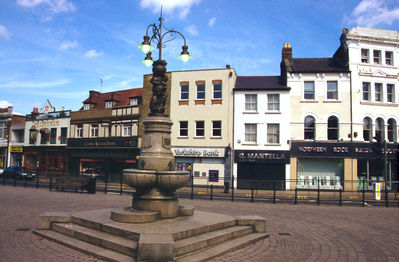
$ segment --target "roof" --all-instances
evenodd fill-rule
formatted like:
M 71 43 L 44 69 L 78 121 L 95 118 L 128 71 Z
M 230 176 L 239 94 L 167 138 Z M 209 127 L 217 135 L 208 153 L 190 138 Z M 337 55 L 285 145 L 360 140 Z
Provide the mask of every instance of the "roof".
M 143 92 L 143 88 L 135 88 L 131 89 L 102 93 L 95 91 L 90 91 L 90 97 L 83 101 L 84 104 L 94 104 L 94 107 L 91 109 L 100 108 L 105 108 L 105 102 L 108 101 L 113 101 L 117 102 L 115 106 L 125 106 L 130 104 L 130 98 L 135 97 L 141 97 Z
M 275 90 L 288 91 L 291 89 L 287 87 L 282 85 L 280 76 L 238 76 L 236 80 L 236 84 L 234 89 L 235 91 L 242 90 Z
M 336 59 L 332 58 L 294 58 L 292 59 L 291 70 L 288 72 L 297 73 L 318 73 L 339 72 L 349 72 L 349 69 L 346 67 L 341 65 Z

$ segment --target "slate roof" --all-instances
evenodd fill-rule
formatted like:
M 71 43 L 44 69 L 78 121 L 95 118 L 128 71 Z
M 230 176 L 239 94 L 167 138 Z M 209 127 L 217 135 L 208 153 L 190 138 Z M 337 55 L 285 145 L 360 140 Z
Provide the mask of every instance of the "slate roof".
M 236 82 L 234 90 L 236 91 L 241 90 L 274 90 L 289 91 L 290 89 L 282 84 L 280 76 L 237 76 Z
M 297 73 L 314 73 L 343 72 L 349 72 L 349 70 L 346 66 L 342 66 L 336 59 L 332 58 L 292 58 L 292 63 L 290 64 L 291 70 L 288 72 Z
M 86 103 L 94 104 L 94 107 L 91 109 L 101 108 L 105 108 L 105 102 L 108 101 L 115 101 L 117 102 L 116 106 L 125 106 L 130 104 L 130 98 L 137 97 L 141 97 L 143 92 L 143 88 L 133 88 L 135 89 L 130 89 L 110 92 L 106 93 L 102 93 L 94 91 L 90 91 L 90 97 L 83 101 L 83 104 L 88 104 Z

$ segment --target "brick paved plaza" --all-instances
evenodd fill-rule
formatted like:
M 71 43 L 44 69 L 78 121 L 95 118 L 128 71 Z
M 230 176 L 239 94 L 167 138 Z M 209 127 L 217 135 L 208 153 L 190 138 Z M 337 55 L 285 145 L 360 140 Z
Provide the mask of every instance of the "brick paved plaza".
M 270 238 L 243 249 L 218 258 L 212 261 L 331 261 L 399 261 L 399 208 L 369 207 L 329 206 L 278 204 L 278 205 L 259 203 L 180 199 L 182 203 L 192 205 L 199 210 L 238 215 L 252 214 L 266 217 Z M 99 193 L 94 195 L 62 192 L 51 192 L 45 189 L 26 188 L 7 186 L 0 186 L 0 261 L 100 261 L 34 235 L 30 230 L 36 227 L 39 215 L 47 211 L 76 211 L 98 209 L 109 207 L 125 207 L 130 205 L 132 198 L 128 195 L 103 194 Z

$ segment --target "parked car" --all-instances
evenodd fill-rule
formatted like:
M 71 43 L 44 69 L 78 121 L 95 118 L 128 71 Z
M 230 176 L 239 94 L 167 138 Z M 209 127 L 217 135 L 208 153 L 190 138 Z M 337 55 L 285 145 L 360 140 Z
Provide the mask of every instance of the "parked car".
M 32 172 L 25 168 L 17 166 L 11 166 L 5 169 L 4 170 L 1 176 L 5 176 L 7 178 L 26 179 L 34 179 L 36 176 L 36 174 Z

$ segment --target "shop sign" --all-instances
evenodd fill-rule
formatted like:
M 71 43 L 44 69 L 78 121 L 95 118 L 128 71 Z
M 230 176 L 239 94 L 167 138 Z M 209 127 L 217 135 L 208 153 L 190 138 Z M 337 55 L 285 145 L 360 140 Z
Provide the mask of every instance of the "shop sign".
M 46 120 L 42 121 L 35 121 L 32 123 L 38 127 L 42 127 L 55 126 L 59 126 L 59 120 Z
M 383 147 L 370 143 L 352 143 L 348 142 L 334 143 L 303 142 L 292 142 L 291 147 L 291 154 L 294 156 L 312 156 L 335 157 L 347 157 L 370 158 L 374 158 L 381 155 L 385 153 Z M 397 150 L 398 146 L 397 144 L 387 144 L 387 158 L 394 158 Z
M 23 151 L 23 147 L 21 146 L 10 146 L 10 152 L 13 153 L 22 153 Z
M 186 157 L 224 157 L 224 149 L 204 148 L 174 148 L 173 151 L 175 156 Z
M 375 200 L 381 200 L 381 184 L 379 183 L 375 183 Z
M 245 162 L 272 163 L 270 162 L 279 163 L 288 163 L 289 161 L 289 151 L 265 151 L 261 150 L 257 151 L 251 150 L 239 150 L 235 151 L 235 162 L 239 163 L 241 162 Z
M 107 148 L 118 147 L 138 147 L 138 143 L 137 138 L 132 138 L 128 139 L 68 139 L 68 147 L 77 147 L 75 148 L 84 147 L 103 147 Z

